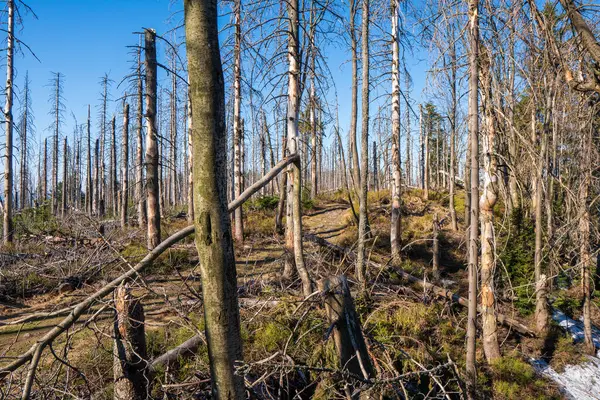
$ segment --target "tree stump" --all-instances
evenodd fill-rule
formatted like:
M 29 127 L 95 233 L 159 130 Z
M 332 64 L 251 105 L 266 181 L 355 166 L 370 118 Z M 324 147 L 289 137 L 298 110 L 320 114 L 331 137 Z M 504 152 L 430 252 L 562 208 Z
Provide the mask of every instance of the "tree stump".
M 359 318 L 356 312 L 346 277 L 344 276 L 336 276 L 322 279 L 318 281 L 318 289 L 325 295 L 325 305 L 328 321 L 333 327 L 334 340 L 340 363 L 342 370 L 365 379 L 369 379 L 375 377 L 362 332 Z M 352 397 L 356 397 L 356 393 Z
M 131 295 L 129 285 L 121 284 L 115 291 L 114 299 L 115 303 L 114 336 L 114 361 L 113 365 L 114 379 L 114 400 L 139 400 L 149 398 L 148 391 L 149 374 L 147 372 L 147 358 L 145 334 L 145 321 L 142 303 Z

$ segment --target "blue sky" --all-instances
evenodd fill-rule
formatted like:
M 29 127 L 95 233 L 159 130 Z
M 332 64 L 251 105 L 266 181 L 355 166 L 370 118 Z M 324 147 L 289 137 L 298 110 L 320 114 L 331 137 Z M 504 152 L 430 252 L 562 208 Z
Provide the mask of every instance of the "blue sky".
M 125 46 L 136 45 L 137 37 L 133 32 L 140 31 L 142 27 L 154 27 L 160 35 L 169 30 L 183 17 L 179 12 L 182 8 L 181 1 L 157 0 L 100 0 L 96 1 L 66 0 L 30 0 L 26 3 L 36 12 L 38 20 L 31 15 L 24 15 L 23 27 L 17 36 L 30 46 L 40 60 L 39 62 L 25 50 L 16 60 L 17 75 L 15 80 L 19 94 L 26 70 L 30 76 L 37 140 L 49 135 L 47 128 L 51 123 L 48 100 L 51 89 L 48 85 L 52 72 L 60 72 L 65 75 L 64 95 L 66 108 L 65 123 L 62 133 L 71 135 L 73 129 L 71 111 L 82 123 L 86 117 L 87 105 L 92 104 L 93 109 L 99 102 L 100 85 L 99 80 L 106 72 L 117 83 L 129 72 L 130 50 Z M 340 119 L 342 130 L 346 131 L 349 123 L 350 66 L 347 62 L 348 54 L 345 49 L 337 48 L 328 53 L 330 68 L 333 73 L 340 100 Z M 419 100 L 425 79 L 424 69 L 426 64 L 417 60 L 425 54 L 417 49 L 417 57 L 408 59 L 408 66 L 414 80 L 412 98 Z M 124 89 L 113 88 L 113 97 L 120 95 Z M 111 111 L 115 110 L 116 104 L 112 104 Z M 93 119 L 93 127 L 97 126 Z

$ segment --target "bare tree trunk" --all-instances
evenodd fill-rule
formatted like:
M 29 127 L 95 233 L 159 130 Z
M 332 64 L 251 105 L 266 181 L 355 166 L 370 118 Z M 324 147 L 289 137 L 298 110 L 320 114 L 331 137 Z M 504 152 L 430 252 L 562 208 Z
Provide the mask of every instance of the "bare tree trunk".
M 44 202 L 47 200 L 48 188 L 47 170 L 48 164 L 48 153 L 47 138 L 45 138 L 44 141 L 44 146 L 43 167 L 43 177 L 42 188 L 43 194 L 42 199 Z
M 400 147 L 400 83 L 399 64 L 400 60 L 399 41 L 399 0 L 392 0 L 392 101 L 392 172 L 393 176 L 391 190 L 391 227 L 390 232 L 391 252 L 393 257 L 399 257 L 401 242 L 401 216 L 400 212 L 401 200 L 401 184 Z M 407 148 L 407 155 L 409 151 Z
M 64 139 L 63 152 L 63 173 L 62 182 L 61 205 L 61 216 L 64 218 L 66 214 L 67 206 L 68 184 L 67 180 L 68 160 L 68 147 L 67 138 L 66 135 Z
M 275 221 L 275 231 L 280 234 L 284 233 L 283 224 L 283 216 L 286 211 L 287 203 L 287 190 L 288 171 L 284 172 L 281 177 L 279 189 L 280 197 L 277 210 Z M 282 136 L 282 159 L 286 157 L 287 149 L 287 143 L 286 136 Z M 284 271 L 284 276 L 290 278 L 293 270 L 287 261 L 285 264 L 286 267 L 290 267 L 287 274 Z
M 484 185 L 479 203 L 481 218 L 481 310 L 483 343 L 484 353 L 489 364 L 501 357 L 498 341 L 496 312 L 495 308 L 494 273 L 496 265 L 495 254 L 495 236 L 493 223 L 494 209 L 498 195 L 497 164 L 495 154 L 495 136 L 496 132 L 492 96 L 492 74 L 489 56 L 486 55 L 486 68 L 483 72 L 483 87 L 482 102 L 484 106 L 487 136 L 483 139 L 484 167 Z
M 170 206 L 172 207 L 177 204 L 177 138 L 178 134 L 177 119 L 178 110 L 177 107 L 177 77 L 173 72 L 172 77 L 172 83 L 170 111 L 171 111 L 170 132 L 170 150 L 168 166 L 169 168 L 169 186 L 168 190 Z M 176 71 L 177 67 L 175 51 L 173 54 L 172 70 Z
M 413 180 L 412 177 L 412 148 L 411 125 L 410 113 L 411 111 L 410 106 L 407 99 L 407 102 L 405 109 L 406 111 L 405 117 L 406 141 L 406 162 L 405 160 L 406 185 L 408 186 L 412 185 Z M 405 75 L 405 80 L 406 86 L 405 91 L 406 98 L 409 99 L 410 89 L 410 78 L 407 72 Z
M 122 182 L 121 191 L 121 227 L 125 228 L 128 221 L 127 209 L 128 211 L 128 197 L 129 185 L 128 176 L 129 170 L 128 166 L 129 156 L 129 104 L 124 101 L 123 110 L 123 122 L 122 145 L 122 157 L 121 166 L 122 164 L 121 175 Z
M 96 139 L 95 143 L 94 172 L 94 183 L 95 189 L 93 192 L 93 207 L 94 213 L 98 216 L 100 216 L 100 204 L 101 200 L 100 195 L 100 181 L 99 170 L 100 166 L 99 155 L 99 139 Z
M 425 151 L 424 130 L 425 130 L 423 118 L 423 110 L 422 104 L 419 104 L 419 142 L 420 140 L 419 147 L 420 148 L 419 155 L 420 155 L 419 160 L 419 164 L 420 166 L 419 170 L 420 174 L 420 188 L 424 190 L 426 185 L 425 184 L 426 177 L 425 174 Z
M 535 146 L 539 152 L 536 162 L 536 167 L 534 171 L 534 194 L 533 198 L 535 218 L 535 237 L 534 268 L 536 287 L 536 308 L 535 312 L 536 326 L 536 331 L 541 337 L 545 337 L 548 333 L 549 327 L 549 313 L 547 301 L 547 277 L 542 268 L 542 249 L 543 245 L 542 241 L 543 227 L 543 190 L 542 185 L 543 181 L 544 159 L 544 155 L 546 151 L 547 136 L 544 132 L 541 136 L 536 128 L 535 105 L 532 101 L 531 108 L 532 106 L 532 136 Z
M 588 201 L 588 195 L 591 178 L 591 156 L 589 150 L 592 146 L 591 133 L 591 129 L 589 133 L 584 133 L 585 137 L 585 145 L 582 149 L 583 161 L 583 174 L 582 181 L 579 188 L 579 201 L 580 213 L 579 224 L 580 246 L 580 254 L 581 272 L 583 299 L 583 308 L 584 336 L 585 352 L 591 355 L 595 355 L 595 347 L 592 335 L 591 310 L 591 300 L 592 290 L 591 286 L 592 276 L 592 268 L 594 265 L 594 261 L 590 254 L 590 217 Z
M 101 80 L 103 89 L 102 98 L 102 104 L 101 127 L 99 149 L 99 168 L 97 185 L 98 201 L 98 216 L 103 218 L 107 204 L 107 191 L 105 185 L 105 159 L 106 137 L 106 121 L 107 113 L 108 91 L 109 80 L 107 74 Z
M 191 101 L 188 94 L 188 133 L 187 131 L 189 154 L 188 152 L 188 157 L 189 171 L 187 179 L 188 179 L 188 209 L 187 216 L 188 222 L 193 223 L 194 219 L 194 215 L 193 188 L 193 150 L 193 117 L 192 112 Z
M 433 235 L 432 242 L 432 272 L 433 278 L 437 280 L 440 276 L 439 267 L 439 222 L 437 213 L 435 213 L 432 222 L 432 237 Z
M 299 78 L 300 72 L 299 35 L 299 0 L 289 0 L 287 7 L 287 11 L 289 22 L 288 45 L 288 98 L 287 121 L 288 146 L 290 154 L 296 154 L 298 150 L 298 123 L 300 100 Z M 312 283 L 304 261 L 302 234 L 302 207 L 301 190 L 302 174 L 300 160 L 292 166 L 292 179 L 288 183 L 292 183 L 292 196 L 288 196 L 288 202 L 291 203 L 293 226 L 293 246 L 295 266 L 302 283 L 304 296 L 309 296 L 312 292 Z
M 362 109 L 361 148 L 361 176 L 359 196 L 359 216 L 358 239 L 356 270 L 356 278 L 363 286 L 366 282 L 365 257 L 365 251 L 367 234 L 368 216 L 368 201 L 367 197 L 368 191 L 368 154 L 369 132 L 369 96 L 370 92 L 369 81 L 369 20 L 370 16 L 369 5 L 369 0 L 364 0 L 362 7 Z
M 91 217 L 94 209 L 93 204 L 94 193 L 92 177 L 92 162 L 91 139 L 91 107 L 92 106 L 88 105 L 87 130 L 87 152 L 86 175 L 86 211 L 89 217 Z
M 158 174 L 158 160 L 157 129 L 156 120 L 157 88 L 157 77 L 156 44 L 155 45 L 156 34 L 154 30 L 145 29 L 145 60 L 146 82 L 146 142 L 146 180 L 147 202 L 147 214 L 148 218 L 147 231 L 148 249 L 153 249 L 160 243 L 161 239 L 160 214 L 160 204 Z
M 351 116 L 349 136 L 350 136 L 350 147 L 351 161 L 353 173 L 354 188 L 357 194 L 360 192 L 360 181 L 361 177 L 360 168 L 360 161 L 358 153 L 357 137 L 358 101 L 358 47 L 356 35 L 355 20 L 357 12 L 357 7 L 356 0 L 350 0 L 350 26 L 349 24 L 352 56 L 352 78 L 351 101 Z
M 468 31 L 469 45 L 469 94 L 468 115 L 470 142 L 470 183 L 471 187 L 470 200 L 470 212 L 468 264 L 468 273 L 469 283 L 468 298 L 469 302 L 468 307 L 466 347 L 466 369 L 471 393 L 474 393 L 476 384 L 476 359 L 475 350 L 477 306 L 477 288 L 478 280 L 477 276 L 478 262 L 478 232 L 479 210 L 478 204 L 479 180 L 478 134 L 479 130 L 478 107 L 479 70 L 478 66 L 479 60 L 479 23 L 478 0 L 469 0 L 469 27 Z
M 149 398 L 149 389 L 148 385 L 150 378 L 147 368 L 147 353 L 144 324 L 145 320 L 144 311 L 141 301 L 133 296 L 128 284 L 121 284 L 114 292 L 115 309 L 114 328 L 114 357 L 113 362 L 114 384 L 114 400 L 141 400 Z
M 13 105 L 14 45 L 14 0 L 7 0 L 8 15 L 7 32 L 7 57 L 6 62 L 7 66 L 5 105 L 4 111 L 6 144 L 6 152 L 4 176 L 5 185 L 4 194 L 3 221 L 3 244 L 12 243 L 13 239 L 13 223 L 12 219 L 13 207 L 13 116 L 12 109 Z
M 432 116 L 428 110 L 427 115 L 427 122 L 424 126 L 423 133 L 423 147 L 424 151 L 423 160 L 424 191 L 423 196 L 425 200 L 429 200 L 430 176 L 431 173 L 430 168 L 430 151 L 429 146 L 430 142 L 430 138 L 433 129 Z
M 147 214 L 146 199 L 144 193 L 144 177 L 143 172 L 144 168 L 143 149 L 143 84 L 141 66 L 141 47 L 138 51 L 137 86 L 137 116 L 136 136 L 137 140 L 136 159 L 136 190 L 138 222 L 139 228 L 147 227 Z
M 117 155 L 116 132 L 116 116 L 113 115 L 111 122 L 111 139 L 110 162 L 110 180 L 109 178 L 110 189 L 109 194 L 111 198 L 111 208 L 114 216 L 118 215 L 118 193 L 117 182 L 118 184 L 117 173 L 118 170 L 117 165 Z
M 233 399 L 240 400 L 245 398 L 244 381 L 243 376 L 235 374 L 234 362 L 242 360 L 242 344 L 240 334 L 240 322 L 238 309 L 236 267 L 230 223 L 228 215 L 226 189 L 226 138 L 223 75 L 219 51 L 217 1 L 184 0 L 187 55 L 192 109 L 201 111 L 193 114 L 194 158 L 194 203 L 196 219 L 196 245 L 199 253 L 206 332 L 211 370 L 212 398 L 218 400 Z
M 241 127 L 240 115 L 241 111 L 241 0 L 235 0 L 234 10 L 235 16 L 235 33 L 234 56 L 234 99 L 233 122 L 233 132 L 234 136 L 233 140 L 234 152 L 234 197 L 238 197 L 243 192 L 242 179 L 244 166 L 242 161 L 243 153 L 243 138 L 242 140 L 243 131 Z M 244 239 L 243 218 L 243 211 L 241 207 L 234 212 L 234 236 L 235 240 L 241 243 Z
M 28 74 L 26 72 L 25 80 L 25 84 L 23 92 L 23 114 L 21 122 L 20 134 L 21 138 L 20 159 L 20 178 L 19 189 L 21 197 L 20 204 L 20 208 L 24 208 L 29 204 L 27 193 L 29 192 L 28 181 L 29 174 L 28 169 L 28 131 L 30 114 L 29 116 L 30 102 L 30 90 L 29 86 L 30 84 Z
M 458 102 L 457 93 L 457 69 L 456 46 L 453 42 L 450 49 L 451 64 L 452 62 L 451 69 L 451 113 L 450 117 L 451 131 L 450 146 L 449 197 L 449 202 L 451 221 L 451 229 L 456 232 L 458 229 L 457 219 L 455 205 L 455 187 L 456 165 L 456 149 L 457 121 L 457 106 Z
M 58 151 L 60 113 L 60 82 L 61 74 L 56 72 L 55 79 L 55 111 L 54 109 L 55 119 L 54 123 L 55 125 L 53 145 L 52 175 L 52 188 L 51 205 L 52 213 L 56 215 L 57 209 L 57 204 L 58 174 Z

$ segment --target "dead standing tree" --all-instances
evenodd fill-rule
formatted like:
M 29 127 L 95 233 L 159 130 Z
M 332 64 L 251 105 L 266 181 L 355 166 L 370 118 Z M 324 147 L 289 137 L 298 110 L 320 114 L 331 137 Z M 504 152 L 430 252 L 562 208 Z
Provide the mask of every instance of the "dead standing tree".
M 13 223 L 12 219 L 13 207 L 13 126 L 13 84 L 14 68 L 13 64 L 14 60 L 14 0 L 7 0 L 8 13 L 7 36 L 7 59 L 6 61 L 7 71 L 5 93 L 5 105 L 4 110 L 6 145 L 6 151 L 4 177 L 5 184 L 4 191 L 3 224 L 3 241 L 5 244 L 13 242 Z
M 146 113 L 146 181 L 147 203 L 147 246 L 149 250 L 154 248 L 161 242 L 160 217 L 160 199 L 159 194 L 158 167 L 159 159 L 158 154 L 156 114 L 157 106 L 157 72 L 156 49 L 156 34 L 154 30 L 150 29 L 145 29 L 144 33 L 145 37 L 145 57 L 146 89 L 145 97 Z
M 234 373 L 234 362 L 242 360 L 242 349 L 237 294 L 237 285 L 235 259 L 229 216 L 227 211 L 226 142 L 224 86 L 218 35 L 217 1 L 186 0 L 184 4 L 187 54 L 190 85 L 190 97 L 193 110 L 203 110 L 193 114 L 194 160 L 194 209 L 196 217 L 196 244 L 200 260 L 209 358 L 211 366 L 212 396 L 216 399 L 245 399 L 243 377 Z

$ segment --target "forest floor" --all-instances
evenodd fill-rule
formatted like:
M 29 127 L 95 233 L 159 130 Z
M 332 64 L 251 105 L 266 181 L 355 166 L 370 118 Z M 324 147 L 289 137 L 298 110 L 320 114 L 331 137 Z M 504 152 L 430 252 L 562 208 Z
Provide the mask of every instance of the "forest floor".
M 281 279 L 284 254 L 282 238 L 274 234 L 274 212 L 254 202 L 245 207 L 245 230 L 247 237 L 243 244 L 236 244 L 236 258 L 246 370 L 256 395 L 269 398 L 270 391 L 281 390 L 307 398 L 335 398 L 339 388 L 335 383 L 335 354 L 320 299 L 308 304 L 300 298 L 298 281 Z M 0 285 L 0 366 L 28 349 L 36 340 L 62 320 L 66 314 L 18 322 L 41 313 L 53 312 L 77 303 L 123 272 L 146 254 L 143 235 L 135 227 L 123 231 L 110 222 L 105 222 L 106 231 L 102 240 L 93 222 L 72 224 L 61 220 L 50 226 L 29 221 L 27 230 L 34 239 L 2 252 L 18 256 L 8 261 Z M 403 391 L 413 398 L 441 398 L 455 396 L 462 391 L 456 371 L 464 371 L 465 309 L 438 299 L 416 286 L 403 284 L 388 273 L 379 271 L 371 277 L 368 295 L 360 295 L 355 300 L 378 376 L 389 378 L 415 371 L 415 377 L 381 388 L 390 398 Z M 133 282 L 135 295 L 141 297 L 145 312 L 148 352 L 151 359 L 203 331 L 203 324 L 198 260 L 193 241 L 188 238 L 165 253 L 147 270 Z M 38 374 L 37 389 L 58 397 L 57 386 L 70 380 L 71 393 L 84 398 L 94 392 L 97 398 L 110 397 L 112 354 L 111 334 L 113 313 L 110 299 L 106 298 L 90 309 L 68 333 L 55 342 L 52 350 L 57 356 L 47 355 L 42 362 L 42 373 Z M 462 222 L 458 233 L 449 229 L 448 195 L 432 192 L 428 201 L 422 199 L 420 190 L 411 190 L 404 195 L 402 215 L 403 235 L 402 261 L 395 266 L 427 280 L 431 270 L 431 238 L 433 215 L 437 214 L 442 226 L 440 241 L 441 252 L 439 285 L 466 297 L 465 247 Z M 527 360 L 540 355 L 540 342 L 499 327 L 503 359 L 492 367 L 486 367 L 480 344 L 477 353 L 482 397 L 535 399 L 560 398 L 557 386 L 535 373 Z M 350 250 L 356 245 L 357 229 L 349 204 L 341 193 L 324 194 L 307 208 L 302 221 L 305 231 Z M 165 392 L 181 397 L 207 392 L 208 363 L 206 349 L 203 345 L 194 359 L 181 361 L 178 367 L 156 375 L 158 381 L 153 390 L 156 395 Z M 389 193 L 369 192 L 371 238 L 368 249 L 368 259 L 384 265 L 394 265 L 389 259 Z M 305 246 L 306 263 L 314 279 L 346 273 L 352 283 L 353 264 L 307 240 Z M 554 328 L 551 348 L 544 356 L 557 368 L 585 360 L 568 336 Z M 511 301 L 500 301 L 499 310 L 531 327 L 532 318 L 517 309 Z M 253 364 L 264 359 L 312 367 L 306 374 L 268 364 Z M 187 225 L 185 218 L 165 218 L 163 232 L 164 237 Z M 456 367 L 428 374 L 422 372 L 449 361 Z M 460 193 L 456 198 L 459 221 L 465 211 Z M 16 374 L 13 386 L 5 391 L 17 395 L 20 376 Z M 600 322 L 595 306 L 594 320 Z M 57 274 L 62 279 L 49 279 Z M 41 234 L 43 245 L 37 243 Z

